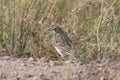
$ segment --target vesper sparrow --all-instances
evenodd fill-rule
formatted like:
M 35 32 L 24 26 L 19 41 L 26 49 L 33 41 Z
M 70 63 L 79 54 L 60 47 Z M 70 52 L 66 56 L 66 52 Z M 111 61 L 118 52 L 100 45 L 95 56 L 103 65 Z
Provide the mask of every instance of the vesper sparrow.
M 72 42 L 71 41 L 63 30 L 58 26 L 55 25 L 53 26 L 47 30 L 51 33 L 52 37 L 52 43 L 56 50 L 60 55 L 62 57 L 64 57 L 68 55 L 72 55 Z

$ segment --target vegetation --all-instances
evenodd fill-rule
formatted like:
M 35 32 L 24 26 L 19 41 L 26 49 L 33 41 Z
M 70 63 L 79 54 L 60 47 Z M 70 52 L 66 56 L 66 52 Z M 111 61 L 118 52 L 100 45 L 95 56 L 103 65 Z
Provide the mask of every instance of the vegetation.
M 50 37 L 46 30 L 50 25 L 55 24 L 60 24 L 63 29 L 68 35 L 72 41 L 73 43 L 74 54 L 82 60 L 98 60 L 102 59 L 119 60 L 120 58 L 120 0 L 67 0 L 0 0 L 0 50 L 0 54 L 7 55 L 12 55 L 20 57 L 31 57 L 29 56 L 38 57 L 43 57 L 41 56 L 51 57 L 52 59 L 57 58 L 59 58 L 59 56 L 54 49 L 51 44 Z

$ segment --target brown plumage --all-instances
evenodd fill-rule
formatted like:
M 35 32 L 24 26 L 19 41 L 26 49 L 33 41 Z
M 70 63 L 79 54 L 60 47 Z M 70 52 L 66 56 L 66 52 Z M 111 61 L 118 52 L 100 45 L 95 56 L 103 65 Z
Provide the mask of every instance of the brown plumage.
M 66 34 L 60 27 L 55 25 L 56 26 L 53 26 L 47 30 L 51 33 L 52 37 L 52 43 L 55 48 L 60 55 L 62 57 L 63 57 L 67 55 L 71 55 L 72 47 L 72 43 L 68 36 Z

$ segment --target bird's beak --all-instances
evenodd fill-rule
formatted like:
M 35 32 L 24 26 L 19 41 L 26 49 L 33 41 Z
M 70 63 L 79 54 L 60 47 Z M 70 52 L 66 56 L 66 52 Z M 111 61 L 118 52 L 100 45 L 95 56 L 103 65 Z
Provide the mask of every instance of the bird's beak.
M 47 29 L 46 32 L 49 33 L 50 33 L 50 29 Z
M 51 35 L 52 33 L 52 29 L 51 28 L 47 28 L 46 31 L 47 33 Z

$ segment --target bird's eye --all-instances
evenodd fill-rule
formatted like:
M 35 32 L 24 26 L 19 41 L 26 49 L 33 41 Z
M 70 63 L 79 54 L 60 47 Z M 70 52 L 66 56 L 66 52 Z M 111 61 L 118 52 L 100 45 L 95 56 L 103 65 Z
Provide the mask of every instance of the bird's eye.
M 59 31 L 57 27 L 55 27 L 54 30 L 56 33 L 59 33 Z
M 54 30 L 58 29 L 56 28 L 55 26 Z

